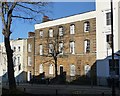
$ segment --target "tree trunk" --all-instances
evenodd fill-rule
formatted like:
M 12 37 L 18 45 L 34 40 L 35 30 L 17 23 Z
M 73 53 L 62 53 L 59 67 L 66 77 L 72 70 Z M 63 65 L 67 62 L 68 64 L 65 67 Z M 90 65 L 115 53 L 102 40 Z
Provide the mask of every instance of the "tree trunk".
M 57 71 L 57 57 L 54 58 L 55 62 L 55 77 L 57 77 L 58 76 Z
M 7 60 L 8 66 L 7 65 L 8 79 L 9 85 L 9 89 L 12 90 L 16 89 L 16 84 L 14 75 L 14 71 L 13 60 L 13 50 L 11 49 L 10 42 L 10 38 L 11 37 L 7 36 L 8 37 L 4 36 L 4 40 L 6 51 L 7 56 Z

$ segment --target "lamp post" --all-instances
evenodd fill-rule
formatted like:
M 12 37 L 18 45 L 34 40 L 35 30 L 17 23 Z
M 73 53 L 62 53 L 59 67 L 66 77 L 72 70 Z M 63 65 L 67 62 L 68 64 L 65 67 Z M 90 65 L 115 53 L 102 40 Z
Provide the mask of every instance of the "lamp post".
M 110 1 L 111 7 L 111 33 L 112 39 L 111 37 L 112 41 L 112 47 L 111 45 L 112 49 L 112 68 L 113 70 L 112 69 L 113 73 L 112 71 L 113 74 L 111 75 L 115 75 L 114 72 L 115 74 L 114 63 L 114 41 L 113 28 L 113 1 L 112 0 Z M 116 96 L 115 91 L 115 81 L 114 76 L 112 76 L 112 96 Z

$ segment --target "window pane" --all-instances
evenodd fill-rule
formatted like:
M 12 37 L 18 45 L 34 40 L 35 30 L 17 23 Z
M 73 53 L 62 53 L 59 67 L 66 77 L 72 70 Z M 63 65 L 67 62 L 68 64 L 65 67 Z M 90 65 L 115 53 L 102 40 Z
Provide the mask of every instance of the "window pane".
M 32 45 L 30 44 L 28 44 L 28 52 L 31 52 Z
M 71 54 L 75 54 L 75 42 L 71 41 L 73 42 L 70 42 L 70 52 Z
M 50 64 L 49 69 L 49 74 L 53 74 L 53 66 L 54 65 Z
M 109 13 L 106 13 L 106 25 L 111 25 L 111 12 L 107 12 Z
M 114 71 L 115 71 L 115 75 L 119 75 L 119 60 L 117 59 L 114 60 L 114 64 L 112 63 L 112 59 L 110 59 L 109 62 L 109 69 L 110 71 L 109 72 L 111 76 L 111 72 Z
M 49 53 L 52 53 L 53 51 L 53 44 L 49 44 Z
M 49 37 L 53 37 L 53 29 L 50 29 L 49 32 Z
M 76 73 L 75 69 L 75 65 L 70 65 L 70 76 L 75 76 Z
M 63 43 L 59 43 L 59 50 L 60 54 L 63 54 Z
M 40 31 L 40 36 L 42 39 L 43 35 L 43 31 Z
M 40 45 L 40 55 L 43 55 L 43 47 L 44 46 Z
M 85 53 L 91 52 L 90 51 L 90 40 L 85 40 L 84 43 L 84 49 Z
M 63 27 L 59 27 L 59 36 L 63 36 Z
M 40 64 L 39 71 L 41 73 L 43 73 L 43 66 L 44 65 Z
M 84 25 L 84 32 L 89 32 L 90 28 L 90 23 L 89 22 L 85 22 Z
M 72 24 L 70 27 L 70 34 L 74 34 L 75 32 L 75 25 Z

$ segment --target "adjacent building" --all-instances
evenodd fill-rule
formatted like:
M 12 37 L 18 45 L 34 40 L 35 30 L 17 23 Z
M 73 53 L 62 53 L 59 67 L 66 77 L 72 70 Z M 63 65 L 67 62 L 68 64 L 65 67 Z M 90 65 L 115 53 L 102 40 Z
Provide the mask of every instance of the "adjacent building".
M 16 81 L 17 82 L 26 82 L 27 78 L 27 39 L 23 39 L 19 38 L 16 40 L 12 40 L 10 41 L 11 47 L 13 51 L 13 57 L 14 69 L 14 73 Z M 1 70 L 3 71 L 0 71 L 0 76 L 2 76 L 2 82 L 8 82 L 7 71 L 7 58 L 5 48 L 4 43 L 1 43 L 0 46 L 0 52 L 1 64 L 2 68 Z
M 97 52 L 96 56 L 97 64 L 97 77 L 98 85 L 107 85 L 108 83 L 108 78 L 110 78 L 113 74 L 114 76 L 114 77 L 120 80 L 120 56 L 119 58 L 120 50 L 120 21 L 119 23 L 120 19 L 120 0 L 113 1 L 113 24 L 114 46 L 114 50 L 115 56 L 114 54 L 115 63 L 116 64 L 112 65 L 112 52 L 111 43 L 112 45 L 111 38 L 111 7 L 111 0 L 102 1 L 100 0 L 96 0 L 96 48 Z M 113 73 L 113 66 L 115 70 Z
M 34 32 L 30 32 L 28 33 L 27 46 L 27 81 L 30 81 L 33 77 L 35 75 L 35 71 L 34 66 L 35 68 L 35 33 Z

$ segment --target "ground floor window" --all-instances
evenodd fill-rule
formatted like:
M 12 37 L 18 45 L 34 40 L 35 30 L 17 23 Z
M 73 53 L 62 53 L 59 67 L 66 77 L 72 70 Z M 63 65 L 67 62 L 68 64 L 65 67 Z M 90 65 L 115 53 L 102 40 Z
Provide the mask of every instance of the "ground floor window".
M 87 63 L 84 67 L 84 71 L 86 76 L 90 76 L 90 65 L 88 64 Z
M 70 66 L 70 76 L 75 76 L 76 72 L 74 63 L 73 65 L 72 63 Z
M 49 67 L 49 74 L 53 74 L 53 64 L 50 64 Z
M 114 60 L 114 64 L 112 63 L 112 59 L 109 59 L 109 72 L 111 76 L 111 72 L 115 71 L 113 72 L 116 72 L 113 74 L 118 75 L 119 75 L 119 60 L 117 59 Z
M 40 74 L 43 73 L 43 64 L 40 64 L 39 67 L 39 72 Z

